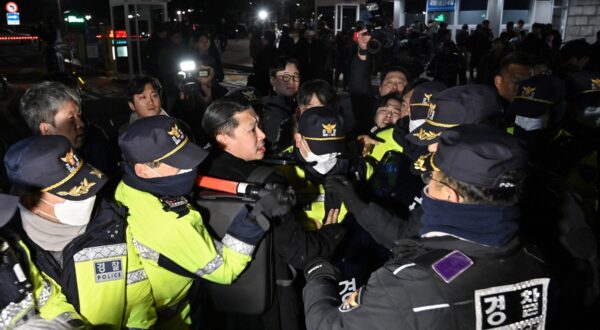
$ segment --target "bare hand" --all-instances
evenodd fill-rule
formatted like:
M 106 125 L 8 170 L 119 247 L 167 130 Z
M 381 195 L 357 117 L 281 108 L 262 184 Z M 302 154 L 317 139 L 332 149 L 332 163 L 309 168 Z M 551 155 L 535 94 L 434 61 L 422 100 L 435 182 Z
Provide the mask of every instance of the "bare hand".
M 380 142 L 374 139 L 368 135 L 361 135 L 357 138 L 359 142 L 363 146 L 362 151 L 362 155 L 365 156 L 369 154 L 375 145 L 379 144 Z
M 340 210 L 338 209 L 330 209 L 326 218 L 325 223 L 321 224 L 321 222 L 316 220 L 314 220 L 317 230 L 324 226 L 337 223 L 338 221 L 339 214 Z

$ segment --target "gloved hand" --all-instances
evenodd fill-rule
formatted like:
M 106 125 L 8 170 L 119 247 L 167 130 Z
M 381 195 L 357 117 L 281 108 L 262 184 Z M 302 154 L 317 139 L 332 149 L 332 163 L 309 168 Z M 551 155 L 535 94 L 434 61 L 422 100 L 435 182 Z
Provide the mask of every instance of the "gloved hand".
M 332 280 L 336 282 L 339 281 L 340 274 L 338 269 L 334 266 L 327 260 L 325 258 L 319 257 L 308 263 L 304 270 L 304 275 L 307 283 L 308 282 L 315 279 L 324 278 Z
M 348 210 L 356 216 L 365 208 L 366 208 L 367 204 L 360 199 L 355 192 L 353 184 L 345 177 L 341 175 L 335 175 L 329 176 L 325 179 L 325 191 L 339 197 L 345 205 Z
M 264 188 L 259 193 L 260 198 L 258 199 L 257 204 L 263 214 L 268 218 L 279 217 L 289 213 L 296 202 L 294 190 L 291 186 L 287 188 L 280 184 L 276 183 L 267 183 Z

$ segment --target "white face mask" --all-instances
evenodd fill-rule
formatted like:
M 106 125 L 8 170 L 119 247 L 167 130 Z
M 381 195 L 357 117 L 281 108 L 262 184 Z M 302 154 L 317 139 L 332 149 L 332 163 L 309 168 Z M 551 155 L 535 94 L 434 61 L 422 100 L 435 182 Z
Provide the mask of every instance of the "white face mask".
M 64 224 L 75 226 L 81 226 L 89 223 L 95 202 L 96 196 L 93 196 L 84 200 L 78 201 L 65 200 L 64 202 L 54 204 L 42 199 L 40 200 L 43 202 L 54 207 L 55 217 L 41 211 L 40 213 L 53 218 Z
M 321 174 L 325 175 L 335 166 L 337 162 L 337 158 L 340 153 L 332 153 L 320 155 L 317 155 L 309 151 L 308 156 L 304 158 L 308 163 L 316 162 L 316 164 L 312 166 L 315 170 Z
M 549 114 L 545 114 L 534 118 L 518 116 L 515 117 L 515 124 L 520 127 L 527 131 L 531 131 L 535 130 L 544 129 L 548 126 Z
M 590 126 L 596 127 L 600 127 L 600 107 L 588 107 L 584 108 L 584 116 L 586 123 L 588 123 L 592 125 Z
M 413 132 L 414 130 L 420 126 L 425 123 L 425 119 L 419 119 L 417 120 L 410 120 L 409 123 L 409 132 Z

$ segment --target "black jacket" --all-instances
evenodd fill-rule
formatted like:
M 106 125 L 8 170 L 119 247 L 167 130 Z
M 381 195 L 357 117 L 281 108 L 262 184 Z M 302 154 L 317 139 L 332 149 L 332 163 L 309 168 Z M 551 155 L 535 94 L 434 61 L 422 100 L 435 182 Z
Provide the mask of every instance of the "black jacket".
M 276 94 L 262 97 L 263 111 L 261 118 L 261 128 L 266 135 L 265 140 L 269 153 L 277 154 L 289 146 L 285 141 L 290 141 L 293 134 L 293 127 L 292 123 L 297 105 L 295 99 Z
M 318 278 L 307 283 L 303 291 L 307 329 L 475 329 L 477 323 L 484 329 L 492 327 L 491 322 L 498 322 L 497 325 L 509 325 L 515 321 L 538 316 L 547 310 L 548 288 L 550 281 L 542 261 L 528 248 L 524 247 L 515 239 L 504 247 L 493 248 L 447 236 L 401 241 L 392 261 L 372 274 L 367 285 L 362 287 L 340 305 L 337 283 L 325 278 Z M 445 257 L 453 251 L 460 251 L 456 254 L 463 260 L 470 260 L 474 263 L 470 267 L 466 262 L 459 268 L 443 267 L 454 260 Z M 459 274 L 447 283 L 433 268 L 447 275 Z

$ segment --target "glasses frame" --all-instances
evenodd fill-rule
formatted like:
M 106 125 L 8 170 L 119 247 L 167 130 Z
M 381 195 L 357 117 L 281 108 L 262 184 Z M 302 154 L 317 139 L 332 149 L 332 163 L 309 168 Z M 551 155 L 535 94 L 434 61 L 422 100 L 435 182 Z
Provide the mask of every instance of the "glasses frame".
M 285 82 L 289 82 L 291 80 L 295 81 L 293 82 L 298 82 L 301 80 L 301 76 L 299 75 L 282 74 L 276 77 L 280 78 L 280 79 Z

